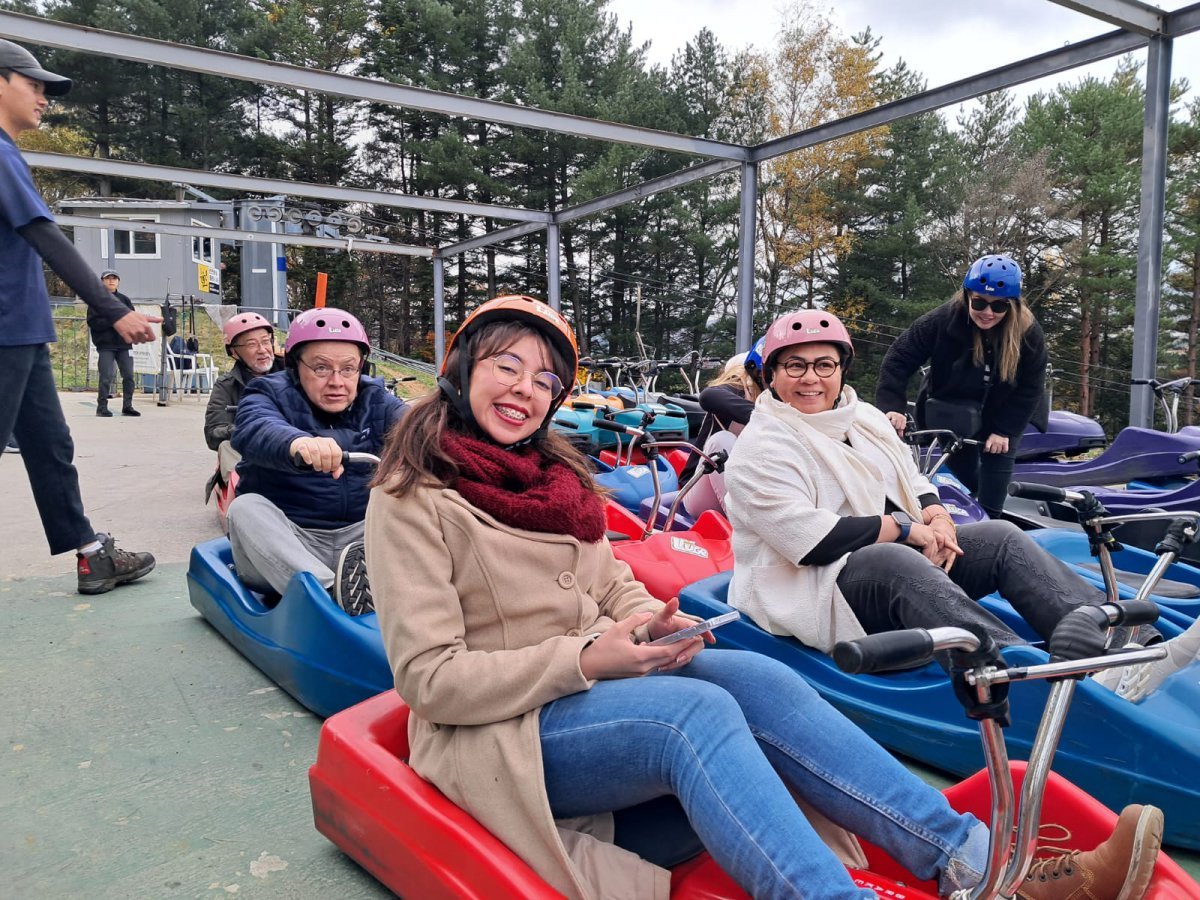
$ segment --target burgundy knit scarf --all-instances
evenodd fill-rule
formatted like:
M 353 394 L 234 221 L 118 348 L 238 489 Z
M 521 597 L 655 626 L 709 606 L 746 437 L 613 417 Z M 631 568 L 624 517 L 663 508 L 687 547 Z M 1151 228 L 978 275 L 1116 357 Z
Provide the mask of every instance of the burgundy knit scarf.
M 485 441 L 448 430 L 442 436 L 441 447 L 460 466 L 459 476 L 449 485 L 472 504 L 510 527 L 542 533 L 570 535 L 583 542 L 594 543 L 606 534 L 606 523 L 601 499 L 581 484 L 576 474 L 565 464 L 549 460 L 532 446 L 507 449 Z

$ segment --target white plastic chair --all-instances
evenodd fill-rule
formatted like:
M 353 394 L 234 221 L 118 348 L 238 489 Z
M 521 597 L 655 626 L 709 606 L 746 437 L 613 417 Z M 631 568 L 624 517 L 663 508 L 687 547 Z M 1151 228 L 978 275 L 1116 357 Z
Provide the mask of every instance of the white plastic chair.
M 200 383 L 198 376 L 200 372 L 197 356 L 174 353 L 168 350 L 166 356 L 170 389 L 172 393 L 182 392 L 185 396 L 194 389 L 198 390 Z
M 215 382 L 220 376 L 220 372 L 213 359 L 211 354 L 205 353 L 197 353 L 194 357 L 194 372 L 198 379 L 197 386 L 201 392 L 211 392 Z

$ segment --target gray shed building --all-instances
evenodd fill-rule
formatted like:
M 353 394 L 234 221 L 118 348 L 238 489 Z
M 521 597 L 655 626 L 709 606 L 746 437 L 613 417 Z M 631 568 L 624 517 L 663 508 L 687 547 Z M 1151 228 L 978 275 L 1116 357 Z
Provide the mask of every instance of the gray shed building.
M 111 268 L 121 275 L 121 291 L 135 301 L 161 301 L 167 293 L 193 295 L 203 302 L 222 303 L 221 280 L 221 250 L 226 242 L 213 238 L 129 230 L 120 228 L 121 220 L 149 222 L 198 228 L 213 227 L 234 227 L 233 203 L 184 200 L 154 200 L 96 197 L 62 200 L 57 207 L 64 214 L 112 219 L 113 228 L 74 228 L 74 244 L 97 272 Z

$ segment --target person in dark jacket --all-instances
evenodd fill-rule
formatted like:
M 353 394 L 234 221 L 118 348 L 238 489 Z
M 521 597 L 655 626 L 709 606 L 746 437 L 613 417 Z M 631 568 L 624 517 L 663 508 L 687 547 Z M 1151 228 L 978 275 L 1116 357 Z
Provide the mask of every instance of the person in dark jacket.
M 237 495 L 227 511 L 233 559 L 240 579 L 253 589 L 282 595 L 295 572 L 310 571 L 346 611 L 355 616 L 373 609 L 365 567 L 362 539 L 372 468 L 359 465 L 343 468 L 343 452 L 380 453 L 388 433 L 404 412 L 404 404 L 375 379 L 361 375 L 371 344 L 358 319 L 341 310 L 320 307 L 300 314 L 292 324 L 285 345 L 286 370 L 253 379 L 245 388 L 235 418 L 231 445 L 239 454 Z M 292 461 L 299 456 L 312 470 L 302 470 Z
M 118 334 L 110 318 L 94 306 L 89 306 L 87 313 L 88 330 L 92 333 L 92 343 L 96 345 L 96 354 L 99 358 L 100 386 L 96 394 L 96 415 L 111 419 L 112 413 L 108 407 L 108 398 L 112 396 L 113 376 L 118 368 L 121 372 L 121 391 L 125 401 L 121 406 L 121 416 L 141 416 L 140 412 L 133 408 L 133 356 L 128 349 L 134 345 Z M 99 276 L 110 294 L 128 309 L 133 310 L 133 301 L 117 290 L 121 285 L 121 276 L 111 269 L 105 269 Z
M 236 315 L 223 325 L 226 353 L 235 360 L 232 369 L 220 377 L 213 386 L 205 412 L 204 435 L 207 446 L 218 453 L 218 473 L 210 484 L 209 490 L 219 482 L 225 484 L 240 458 L 232 448 L 230 441 L 234 426 L 236 409 L 246 386 L 253 378 L 284 369 L 283 361 L 275 352 L 274 330 L 270 322 L 257 313 L 243 312 Z
M 1020 438 L 1031 419 L 1044 431 L 1046 411 L 1042 403 L 1047 355 L 1042 329 L 1021 298 L 1021 269 L 1011 257 L 990 254 L 975 261 L 967 272 L 962 289 L 947 302 L 922 316 L 895 341 L 884 358 L 875 395 L 876 406 L 884 411 L 900 437 L 905 431 L 908 381 L 921 365 L 930 363 L 928 387 L 918 398 L 917 420 L 923 428 L 947 427 L 946 412 L 955 420 L 973 419 L 978 423 L 976 433 L 959 435 L 980 441 L 978 445 L 964 447 L 947 462 L 950 469 L 974 494 L 989 516 L 996 517 L 1002 512 Z

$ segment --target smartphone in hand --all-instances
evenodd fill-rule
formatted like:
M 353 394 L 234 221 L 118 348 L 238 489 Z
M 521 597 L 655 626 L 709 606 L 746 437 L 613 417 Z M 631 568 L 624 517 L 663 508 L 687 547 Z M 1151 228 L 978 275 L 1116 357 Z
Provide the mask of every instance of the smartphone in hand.
M 677 643 L 701 635 L 727 623 L 740 619 L 740 611 L 734 610 L 727 613 L 711 618 L 647 643 L 648 646 L 656 646 Z

